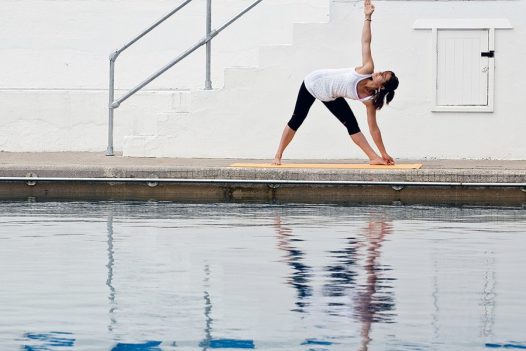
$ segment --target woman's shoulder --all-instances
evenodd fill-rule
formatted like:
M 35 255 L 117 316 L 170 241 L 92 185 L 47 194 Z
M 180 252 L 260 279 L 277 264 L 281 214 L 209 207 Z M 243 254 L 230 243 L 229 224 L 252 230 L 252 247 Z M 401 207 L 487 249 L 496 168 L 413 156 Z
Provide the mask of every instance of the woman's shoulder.
M 354 72 L 359 75 L 366 76 L 371 76 L 374 71 L 374 67 L 371 66 L 371 65 L 365 64 L 367 65 L 355 67 Z

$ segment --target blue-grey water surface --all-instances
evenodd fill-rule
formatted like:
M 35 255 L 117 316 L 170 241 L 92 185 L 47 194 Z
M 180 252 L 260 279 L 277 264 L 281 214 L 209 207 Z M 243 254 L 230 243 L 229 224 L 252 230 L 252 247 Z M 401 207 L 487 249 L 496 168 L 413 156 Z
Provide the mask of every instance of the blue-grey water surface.
M 0 207 L 0 350 L 79 350 L 145 351 L 239 349 L 323 351 L 328 350 L 467 350 L 526 349 L 526 211 L 522 209 L 447 208 L 441 207 L 226 204 L 181 204 L 166 202 L 1 202 Z

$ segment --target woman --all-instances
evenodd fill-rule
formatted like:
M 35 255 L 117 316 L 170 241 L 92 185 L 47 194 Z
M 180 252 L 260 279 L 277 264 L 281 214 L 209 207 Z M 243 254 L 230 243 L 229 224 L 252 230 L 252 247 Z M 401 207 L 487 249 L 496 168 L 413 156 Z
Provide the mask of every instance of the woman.
M 370 165 L 394 165 L 394 160 L 387 152 L 383 143 L 381 133 L 376 121 L 376 111 L 381 109 L 385 100 L 387 104 L 392 101 L 399 83 L 395 74 L 391 71 L 378 72 L 374 73 L 374 64 L 371 54 L 371 19 L 375 8 L 370 0 L 364 0 L 364 12 L 365 16 L 362 34 L 362 66 L 348 69 L 332 69 L 318 70 L 311 73 L 306 77 L 300 89 L 293 115 L 283 132 L 279 146 L 273 161 L 273 165 L 280 165 L 283 152 L 294 136 L 297 130 L 305 119 L 315 99 L 322 101 L 327 107 L 346 127 L 353 141 L 362 149 L 369 159 Z M 361 132 L 356 119 L 345 98 L 361 101 L 366 106 L 369 129 L 372 137 L 380 153 L 381 157 L 375 152 Z

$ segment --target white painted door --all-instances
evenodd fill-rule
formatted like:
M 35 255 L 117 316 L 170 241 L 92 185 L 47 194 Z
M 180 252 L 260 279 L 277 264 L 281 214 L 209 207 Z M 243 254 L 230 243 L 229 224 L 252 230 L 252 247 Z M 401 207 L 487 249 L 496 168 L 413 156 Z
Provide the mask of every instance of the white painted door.
M 490 58 L 480 54 L 489 50 L 489 30 L 438 30 L 437 35 L 437 106 L 488 106 L 488 87 L 490 68 Z

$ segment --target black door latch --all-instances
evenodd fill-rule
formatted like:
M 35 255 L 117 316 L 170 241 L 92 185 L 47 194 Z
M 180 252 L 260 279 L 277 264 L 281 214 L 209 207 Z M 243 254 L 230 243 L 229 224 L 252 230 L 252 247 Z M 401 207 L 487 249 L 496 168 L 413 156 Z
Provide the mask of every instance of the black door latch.
M 493 58 L 494 56 L 494 52 L 492 49 L 491 51 L 483 52 L 481 52 L 481 57 L 488 57 Z

